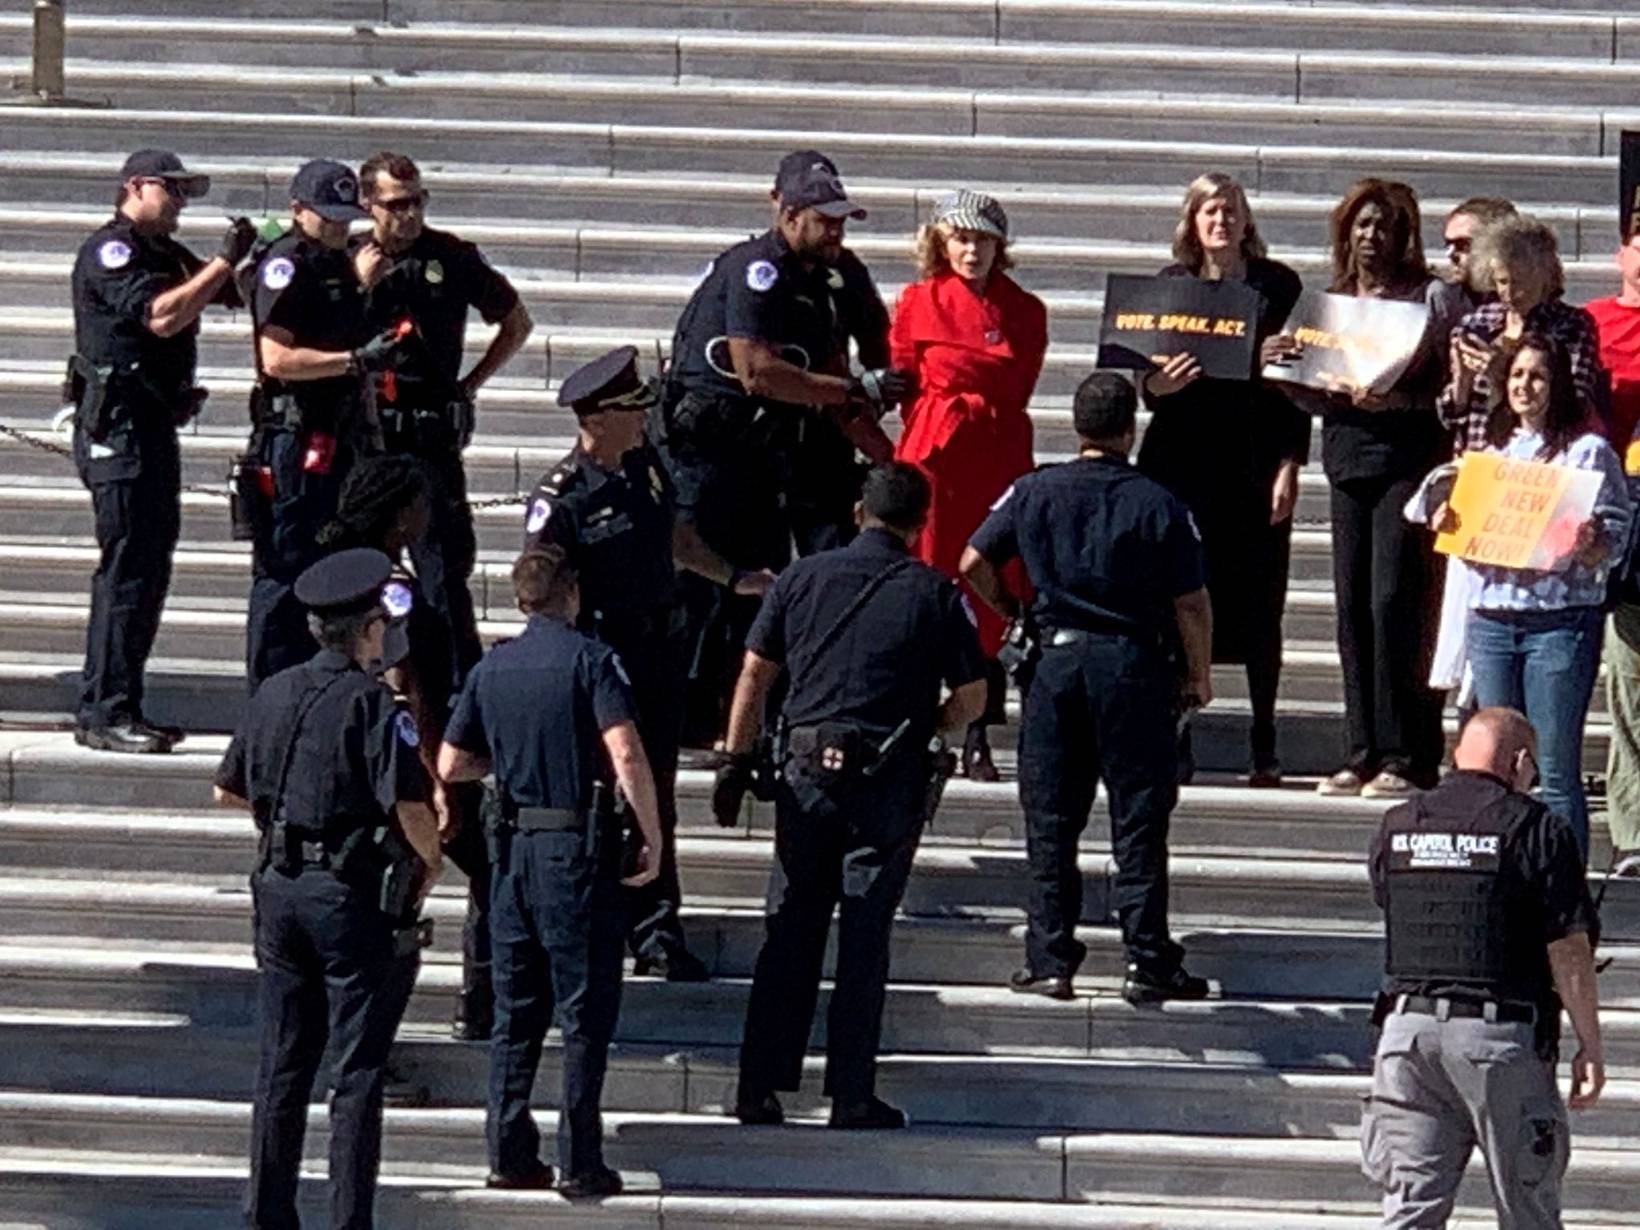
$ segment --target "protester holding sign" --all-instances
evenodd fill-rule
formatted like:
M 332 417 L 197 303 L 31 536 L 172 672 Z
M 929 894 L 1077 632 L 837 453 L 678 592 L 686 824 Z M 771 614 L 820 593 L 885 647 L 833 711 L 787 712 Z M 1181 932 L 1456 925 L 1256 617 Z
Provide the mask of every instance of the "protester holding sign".
M 1242 379 L 1202 377 L 1196 357 L 1187 350 L 1148 375 L 1141 384 L 1153 416 L 1138 455 L 1138 467 L 1186 502 L 1197 524 L 1206 556 L 1207 583 L 1215 613 L 1213 662 L 1245 664 L 1252 712 L 1250 785 L 1271 787 L 1281 782 L 1276 747 L 1275 706 L 1281 666 L 1283 610 L 1286 596 L 1292 523 L 1300 470 L 1309 455 L 1310 419 L 1279 390 L 1254 377 L 1250 366 Z M 1300 279 L 1288 266 L 1268 259 L 1242 187 L 1229 176 L 1215 171 L 1198 177 L 1187 189 L 1173 243 L 1176 262 L 1162 271 L 1162 278 L 1241 282 L 1259 294 L 1256 342 L 1276 359 L 1283 348 L 1271 342 L 1301 291 Z
M 1564 275 L 1554 231 L 1537 219 L 1524 215 L 1505 218 L 1478 232 L 1472 256 L 1472 276 L 1481 287 L 1494 291 L 1498 298 L 1465 315 L 1451 337 L 1450 378 L 1437 403 L 1443 421 L 1455 431 L 1457 452 L 1485 447 L 1489 394 L 1487 371 L 1501 341 L 1533 332 L 1554 339 L 1567 351 L 1578 399 L 1587 414 L 1601 416 L 1607 399 L 1606 376 L 1600 362 L 1596 325 L 1589 312 L 1563 302 Z
M 1467 641 L 1478 705 L 1521 708 L 1538 734 L 1544 801 L 1571 823 L 1586 857 L 1590 825 L 1580 772 L 1583 728 L 1601 652 L 1601 612 L 1608 570 L 1627 539 L 1632 507 L 1620 460 L 1581 404 L 1567 349 L 1549 336 L 1524 334 L 1507 370 L 1504 390 L 1492 396 L 1486 447 L 1490 454 L 1538 465 L 1492 475 L 1496 494 L 1482 510 L 1460 512 L 1448 505 L 1437 511 L 1432 528 L 1457 538 L 1474 574 Z M 1567 524 L 1554 513 L 1570 486 L 1566 469 L 1600 474 L 1591 516 Z M 1522 557 L 1538 567 L 1488 563 L 1484 559 Z
M 1334 573 L 1348 743 L 1347 764 L 1321 784 L 1321 793 L 1396 796 L 1433 783 L 1442 748 L 1439 697 L 1426 686 L 1433 643 L 1436 588 L 1428 531 L 1403 519 L 1402 509 L 1426 473 L 1447 453 L 1445 436 L 1433 404 L 1446 379 L 1446 340 L 1465 303 L 1461 289 L 1432 275 L 1424 259 L 1418 199 L 1406 184 L 1367 178 L 1350 188 L 1331 216 L 1332 294 L 1424 304 L 1429 316 L 1418 343 L 1391 387 L 1382 393 L 1360 388 L 1352 394 L 1299 392 L 1297 398 L 1323 413 L 1323 463 L 1330 483 Z
M 915 373 L 916 400 L 902 409 L 905 428 L 896 448 L 896 458 L 919 465 L 930 478 L 933 500 L 913 550 L 927 563 L 954 577 L 964 548 L 990 508 L 1014 480 L 1033 468 L 1032 426 L 1027 408 L 1043 363 L 1048 338 L 1046 307 L 1008 276 L 1008 219 L 998 201 L 977 192 L 957 191 L 942 198 L 916 240 L 920 280 L 901 291 L 890 332 L 891 366 Z M 978 619 L 981 645 L 991 662 L 987 709 L 968 732 L 961 766 L 971 778 L 997 781 L 985 725 L 1003 722 L 1004 678 L 994 659 L 1002 641 L 1003 621 L 983 603 L 970 601 Z

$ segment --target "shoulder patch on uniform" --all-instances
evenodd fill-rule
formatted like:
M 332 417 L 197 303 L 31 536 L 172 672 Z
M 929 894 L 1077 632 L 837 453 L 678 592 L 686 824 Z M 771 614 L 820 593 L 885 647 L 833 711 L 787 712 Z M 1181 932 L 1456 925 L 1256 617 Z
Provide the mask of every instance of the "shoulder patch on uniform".
M 993 512 L 1001 509 L 1015 493 L 1016 484 L 1010 484 L 1007 488 L 989 508 Z
M 532 534 L 539 532 L 547 524 L 552 512 L 552 505 L 547 499 L 536 499 L 531 506 L 526 521 L 526 532 Z
M 384 586 L 381 594 L 382 606 L 389 616 L 396 619 L 404 618 L 411 612 L 414 603 L 413 594 L 409 586 L 403 581 L 390 581 Z
M 262 280 L 264 286 L 271 290 L 281 290 L 289 286 L 294 277 L 295 269 L 294 261 L 286 257 L 277 257 L 268 261 L 263 267 Z
M 763 293 L 768 291 L 778 282 L 779 274 L 776 265 L 766 260 L 755 260 L 748 265 L 746 271 L 746 285 L 755 292 Z
M 122 240 L 110 239 L 100 245 L 97 252 L 98 260 L 102 267 L 109 270 L 119 270 L 128 265 L 133 255 L 131 247 Z
M 420 739 L 414 720 L 409 712 L 401 709 L 396 713 L 394 721 L 395 731 L 400 741 L 410 748 L 415 748 L 419 746 Z

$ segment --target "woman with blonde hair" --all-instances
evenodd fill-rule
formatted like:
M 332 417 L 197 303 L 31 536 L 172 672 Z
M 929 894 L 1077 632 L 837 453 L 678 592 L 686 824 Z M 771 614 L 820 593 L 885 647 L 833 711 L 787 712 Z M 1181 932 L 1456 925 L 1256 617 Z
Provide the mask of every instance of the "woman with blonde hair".
M 919 280 L 901 291 L 890 332 L 891 365 L 916 373 L 916 400 L 902 408 L 904 428 L 895 457 L 919 465 L 929 477 L 933 494 L 928 519 L 914 549 L 924 561 L 954 577 L 963 548 L 988 511 L 1013 480 L 1032 469 L 1032 427 L 1028 409 L 1048 344 L 1045 305 L 1007 276 L 1009 228 L 1005 212 L 995 198 L 964 189 L 944 196 L 917 237 Z M 993 661 L 989 709 L 970 730 L 961 763 L 970 778 L 997 780 L 984 727 L 1002 721 L 1003 679 L 993 662 L 1004 630 L 999 617 L 970 596 L 984 650 Z
M 1275 709 L 1282 659 L 1282 617 L 1287 588 L 1291 533 L 1299 473 L 1309 454 L 1310 416 L 1296 408 L 1279 387 L 1260 380 L 1251 369 L 1244 379 L 1206 379 L 1193 356 L 1182 353 L 1147 375 L 1141 385 L 1153 415 L 1138 456 L 1138 467 L 1189 504 L 1203 541 L 1214 616 L 1213 662 L 1244 664 L 1252 712 L 1250 785 L 1275 787 L 1281 780 L 1276 746 Z M 1257 333 L 1260 349 L 1281 350 L 1276 335 L 1301 292 L 1300 278 L 1287 266 L 1269 259 L 1242 188 L 1231 176 L 1214 171 L 1196 178 L 1186 190 L 1173 242 L 1174 263 L 1160 276 L 1242 281 L 1261 296 Z

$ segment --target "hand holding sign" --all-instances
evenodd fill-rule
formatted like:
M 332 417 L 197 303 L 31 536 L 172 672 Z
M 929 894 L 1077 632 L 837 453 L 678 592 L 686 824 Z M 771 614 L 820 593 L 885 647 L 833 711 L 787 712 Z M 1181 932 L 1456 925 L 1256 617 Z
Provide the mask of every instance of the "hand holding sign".
M 1144 378 L 1144 388 L 1147 394 L 1159 397 L 1171 396 L 1201 377 L 1204 371 L 1199 361 L 1191 354 L 1187 352 L 1171 356 L 1167 361 Z
M 1300 296 L 1283 330 L 1298 342 L 1298 355 L 1278 361 L 1267 360 L 1262 374 L 1268 379 L 1288 382 L 1353 397 L 1359 409 L 1384 410 L 1386 403 L 1381 399 L 1406 369 L 1418 347 L 1428 323 L 1429 309 L 1425 303 L 1307 292 Z

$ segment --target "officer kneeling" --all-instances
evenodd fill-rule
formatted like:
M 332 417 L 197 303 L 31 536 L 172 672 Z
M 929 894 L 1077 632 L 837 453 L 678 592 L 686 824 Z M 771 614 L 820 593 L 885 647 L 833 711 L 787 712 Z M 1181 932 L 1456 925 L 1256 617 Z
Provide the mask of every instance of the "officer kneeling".
M 875 1096 L 875 1067 L 888 972 L 890 932 L 924 823 L 930 818 L 951 763 L 936 736 L 962 732 L 985 706 L 985 662 L 969 615 L 953 582 L 907 553 L 927 515 L 930 493 L 924 474 L 906 463 L 889 463 L 869 471 L 857 515 L 862 531 L 852 545 L 799 560 L 777 579 L 748 635 L 745 661 L 735 690 L 727 743 L 730 760 L 719 772 L 713 803 L 719 824 L 734 825 L 754 771 L 752 750 L 762 725 L 765 698 L 784 665 L 790 682 L 781 721 L 775 848 L 764 945 L 757 959 L 741 1054 L 735 1114 L 745 1124 L 776 1124 L 784 1118 L 775 1091 L 799 1089 L 832 912 L 841 903 L 835 984 L 830 1001 L 825 1092 L 833 1101 L 830 1124 L 834 1128 L 900 1128 L 906 1117 Z M 952 692 L 940 703 L 941 684 Z
M 561 548 L 550 545 L 521 554 L 512 571 L 516 599 L 529 622 L 522 636 L 496 646 L 469 674 L 446 730 L 437 768 L 446 782 L 474 781 L 493 771 L 499 806 L 490 926 L 495 1006 L 488 1111 L 489 1187 L 544 1188 L 554 1185 L 554 1171 L 539 1159 L 539 1134 L 530 1112 L 530 1098 L 544 1037 L 556 1010 L 563 1041 L 563 1090 L 559 1122 L 560 1192 L 571 1198 L 608 1196 L 622 1191 L 621 1177 L 603 1164 L 600 1099 L 621 992 L 624 924 L 620 887 L 647 885 L 657 874 L 662 845 L 654 781 L 637 729 L 638 712 L 626 674 L 615 651 L 574 629 L 580 601 L 577 579 Z M 621 879 L 623 844 L 613 793 L 615 784 L 636 816 L 643 843 L 633 873 Z
M 1536 776 L 1534 732 L 1523 715 L 1509 708 L 1482 709 L 1466 725 L 1454 754 L 1455 771 L 1434 789 L 1387 812 L 1370 850 L 1370 871 L 1376 899 L 1386 914 L 1386 977 L 1373 1019 L 1383 1027 L 1362 1132 L 1364 1171 L 1384 1192 L 1382 1225 L 1389 1230 L 1431 1230 L 1446 1226 L 1471 1152 L 1478 1143 L 1485 1155 L 1500 1227 L 1510 1230 L 1560 1230 L 1559 1190 L 1569 1154 L 1568 1123 L 1555 1078 L 1562 1005 L 1581 1045 L 1571 1064 L 1571 1107 L 1592 1107 L 1605 1083 L 1592 946 L 1599 931 L 1576 838 L 1567 822 L 1527 794 Z
M 439 841 L 412 716 L 370 669 L 391 662 L 383 641 L 402 641 L 381 601 L 393 567 L 385 553 L 362 548 L 341 551 L 306 569 L 295 581 L 295 595 L 311 612 L 310 627 L 321 648 L 311 660 L 270 677 L 258 690 L 218 770 L 214 792 L 218 802 L 252 811 L 261 838 L 259 867 L 253 877 L 262 1041 L 251 1133 L 251 1177 L 246 1203 L 247 1226 L 283 1230 L 297 1226 L 296 1196 L 310 1096 L 327 1044 L 334 1061 L 329 1162 L 333 1230 L 370 1230 L 380 1154 L 384 1066 L 414 983 L 424 934 L 416 921 L 421 901 L 440 869 Z

